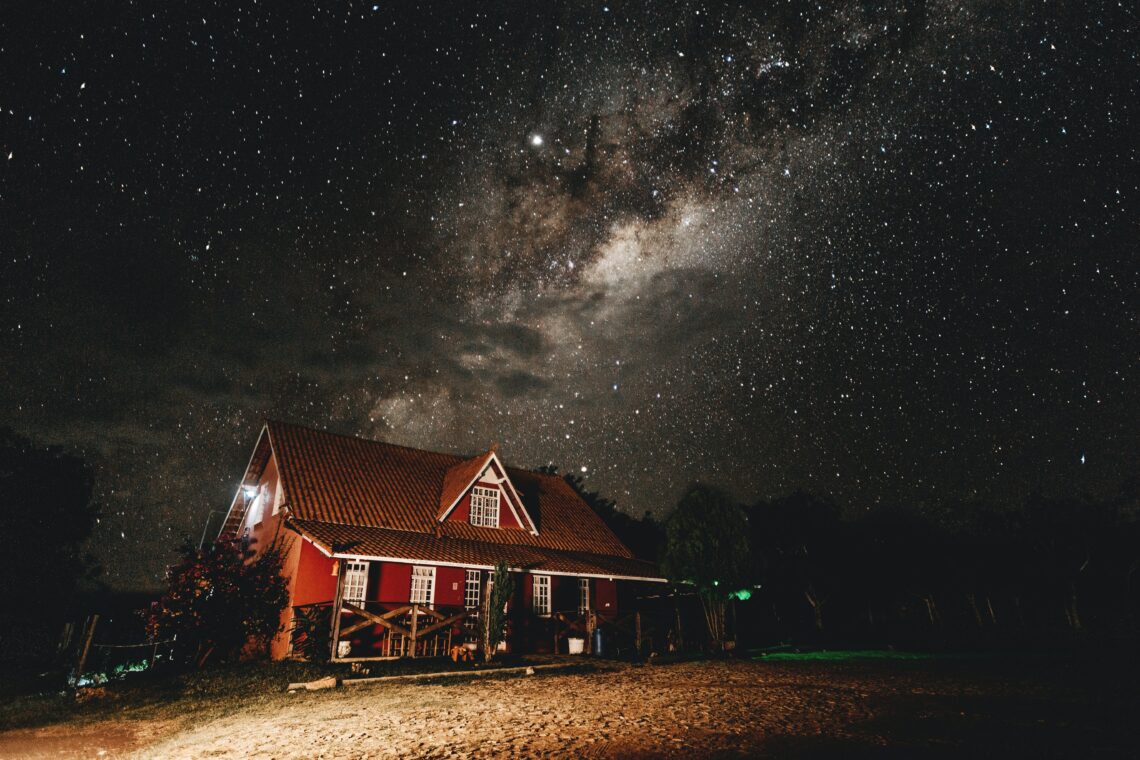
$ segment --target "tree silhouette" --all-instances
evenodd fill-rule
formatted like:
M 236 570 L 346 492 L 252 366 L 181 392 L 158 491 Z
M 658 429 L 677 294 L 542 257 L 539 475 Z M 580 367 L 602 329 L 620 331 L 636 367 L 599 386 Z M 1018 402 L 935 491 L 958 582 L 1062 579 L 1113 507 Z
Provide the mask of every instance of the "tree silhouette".
M 725 622 L 727 603 L 732 593 L 750 584 L 751 562 L 745 512 L 725 492 L 710 486 L 696 483 L 689 486 L 665 522 L 665 544 L 661 560 L 662 569 L 671 581 L 693 586 L 701 602 L 711 643 L 716 648 L 723 648 L 727 639 Z
M 48 634 L 46 628 L 56 626 L 69 612 L 79 580 L 95 575 L 96 567 L 83 555 L 82 546 L 93 530 L 98 514 L 93 498 L 93 474 L 83 460 L 56 447 L 39 445 L 11 431 L 0 429 L 0 512 L 3 516 L 6 541 L 0 560 L 0 650 L 6 658 L 21 650 L 25 655 L 41 656 L 47 652 L 27 652 L 25 648 L 11 646 L 13 640 L 37 641 L 42 645 L 54 643 L 56 630 Z

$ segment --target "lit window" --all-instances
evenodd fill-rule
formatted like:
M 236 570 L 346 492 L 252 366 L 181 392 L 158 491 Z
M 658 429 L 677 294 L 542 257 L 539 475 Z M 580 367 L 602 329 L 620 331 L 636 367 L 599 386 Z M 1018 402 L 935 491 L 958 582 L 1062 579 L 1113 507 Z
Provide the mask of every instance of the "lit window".
M 470 524 L 477 526 L 499 527 L 499 490 L 477 486 L 472 489 L 471 497 Z
M 345 602 L 356 605 L 362 605 L 366 597 L 368 574 L 368 563 L 364 561 L 349 561 L 346 566 L 343 598 Z
M 535 575 L 533 578 L 533 610 L 536 615 L 543 616 L 548 616 L 551 614 L 550 591 L 550 576 Z
M 465 582 L 464 605 L 466 609 L 470 610 L 479 608 L 481 591 L 481 571 L 468 569 L 466 572 Z
M 587 614 L 590 608 L 590 598 L 589 579 L 583 578 L 578 580 L 578 588 L 579 592 L 578 601 L 578 611 L 581 616 Z
M 412 570 L 410 593 L 410 603 L 430 605 L 433 599 L 435 572 L 435 567 L 419 566 L 414 566 Z

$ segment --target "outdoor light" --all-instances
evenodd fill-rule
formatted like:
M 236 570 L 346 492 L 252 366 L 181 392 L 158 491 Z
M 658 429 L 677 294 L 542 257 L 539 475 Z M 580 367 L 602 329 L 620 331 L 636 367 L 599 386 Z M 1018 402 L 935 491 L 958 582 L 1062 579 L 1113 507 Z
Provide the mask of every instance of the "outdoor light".
M 247 499 L 253 499 L 257 494 L 258 490 L 257 486 L 247 485 L 243 487 L 243 492 Z

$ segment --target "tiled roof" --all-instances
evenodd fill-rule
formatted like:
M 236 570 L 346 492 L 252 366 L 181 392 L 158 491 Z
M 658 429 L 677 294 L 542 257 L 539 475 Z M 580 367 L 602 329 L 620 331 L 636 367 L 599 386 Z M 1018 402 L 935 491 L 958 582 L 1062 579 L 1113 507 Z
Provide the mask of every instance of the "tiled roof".
M 512 568 L 570 574 L 663 580 L 654 564 L 642 560 L 583 552 L 572 552 L 515 544 L 502 544 L 380 528 L 353 526 L 295 519 L 289 524 L 331 554 L 384 558 L 401 558 L 414 561 L 443 562 L 470 567 L 491 567 L 503 560 Z
M 537 536 L 525 530 L 478 527 L 458 521 L 436 521 L 447 473 L 472 459 L 328 433 L 280 422 L 268 422 L 267 429 L 283 482 L 285 502 L 298 523 L 311 521 L 348 526 L 375 528 L 431 535 L 438 529 L 444 537 L 474 542 L 584 553 L 630 559 L 633 555 L 561 477 L 506 467 L 506 473 L 538 529 Z

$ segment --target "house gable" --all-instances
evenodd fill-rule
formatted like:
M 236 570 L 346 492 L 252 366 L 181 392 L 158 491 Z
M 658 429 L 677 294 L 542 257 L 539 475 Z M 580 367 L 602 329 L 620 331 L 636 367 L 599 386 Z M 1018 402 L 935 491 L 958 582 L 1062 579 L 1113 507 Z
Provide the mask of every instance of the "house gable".
M 438 522 L 470 522 L 472 495 L 477 487 L 483 493 L 496 493 L 498 501 L 498 528 L 527 530 L 534 535 L 538 535 L 538 530 L 494 449 L 486 453 L 460 463 L 449 469 L 445 477 L 440 500 L 440 510 L 437 517 Z

